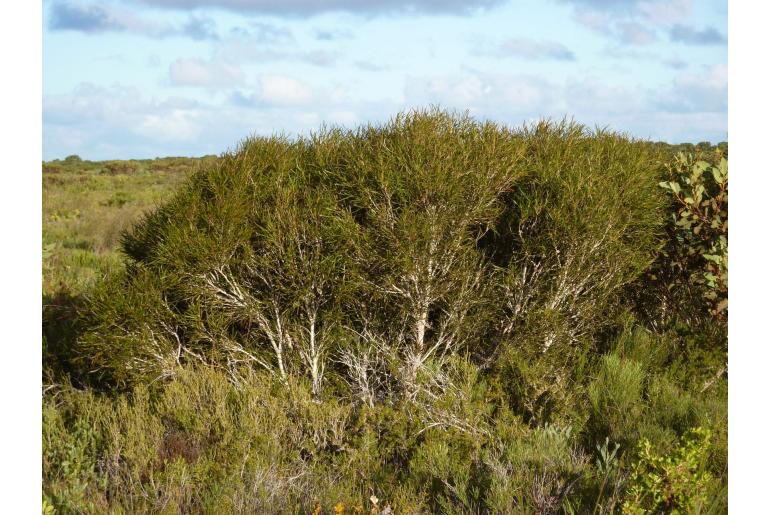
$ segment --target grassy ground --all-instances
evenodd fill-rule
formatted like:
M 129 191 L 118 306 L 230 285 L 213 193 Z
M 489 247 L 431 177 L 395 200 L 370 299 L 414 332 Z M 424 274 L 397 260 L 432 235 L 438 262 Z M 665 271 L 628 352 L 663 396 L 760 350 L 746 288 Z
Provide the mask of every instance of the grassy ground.
M 43 295 L 50 297 L 66 292 L 73 295 L 82 294 L 99 278 L 121 263 L 118 247 L 121 232 L 131 226 L 139 217 L 169 196 L 190 171 L 200 164 L 201 159 L 183 158 L 169 158 L 150 161 L 125 161 L 121 167 L 112 162 L 77 161 L 45 163 L 43 167 Z
M 216 158 L 166 158 L 153 160 L 92 162 L 71 156 L 65 160 L 43 163 L 42 183 L 43 195 L 42 229 L 43 239 L 42 299 L 44 368 L 47 382 L 54 382 L 63 372 L 69 377 L 71 370 L 57 370 L 57 366 L 49 366 L 66 361 L 59 358 L 67 357 L 75 334 L 76 312 L 87 292 L 100 279 L 122 266 L 123 260 L 119 247 L 121 233 L 172 194 L 185 177 L 203 163 Z

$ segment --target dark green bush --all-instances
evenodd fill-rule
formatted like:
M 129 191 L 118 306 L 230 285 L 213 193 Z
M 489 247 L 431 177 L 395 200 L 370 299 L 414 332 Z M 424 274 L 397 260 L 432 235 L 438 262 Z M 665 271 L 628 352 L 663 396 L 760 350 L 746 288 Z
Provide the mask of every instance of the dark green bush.
M 517 131 L 437 111 L 402 114 L 388 124 L 351 131 L 326 130 L 306 140 L 256 139 L 244 142 L 238 150 L 195 174 L 171 201 L 147 217 L 123 238 L 128 272 L 92 297 L 92 328 L 81 340 L 82 356 L 107 380 L 121 385 L 169 376 L 178 364 L 199 361 L 225 367 L 236 381 L 244 366 L 267 369 L 281 378 L 308 376 L 318 397 L 327 381 L 369 402 L 394 395 L 415 396 L 419 371 L 440 368 L 450 355 L 469 354 L 478 365 L 502 351 L 523 378 L 523 408 L 533 412 L 544 394 L 563 404 L 571 380 L 567 372 L 601 329 L 612 323 L 620 305 L 619 290 L 643 271 L 656 252 L 662 196 L 655 186 L 653 156 L 645 146 L 606 132 L 591 133 L 577 124 L 543 124 Z M 521 371 L 514 356 L 534 362 L 534 374 Z

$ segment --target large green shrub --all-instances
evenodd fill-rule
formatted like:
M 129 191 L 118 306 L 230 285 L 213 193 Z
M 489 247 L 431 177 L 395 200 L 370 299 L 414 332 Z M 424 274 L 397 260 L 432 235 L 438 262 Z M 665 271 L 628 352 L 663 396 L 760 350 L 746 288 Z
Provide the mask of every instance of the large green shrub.
M 527 415 L 538 421 L 552 420 L 575 403 L 579 392 L 571 386 L 575 377 L 583 374 L 586 352 L 595 350 L 595 336 L 615 322 L 623 305 L 622 292 L 654 259 L 662 212 L 660 195 L 649 187 L 655 176 L 657 156 L 648 146 L 633 143 L 615 134 L 600 132 L 589 134 L 581 127 L 540 125 L 520 134 L 525 150 L 523 166 L 527 173 L 517 184 L 496 227 L 492 253 L 500 266 L 502 324 L 498 335 L 503 343 L 500 364 L 511 381 L 516 401 Z
M 475 364 L 488 368 L 499 354 L 506 357 L 497 368 L 515 385 L 516 408 L 535 416 L 543 402 L 563 406 L 570 390 L 570 369 L 592 345 L 596 334 L 612 323 L 622 303 L 618 292 L 647 266 L 656 252 L 662 197 L 655 183 L 654 157 L 649 147 L 608 132 L 590 132 L 580 125 L 543 123 L 517 131 L 434 110 L 400 115 L 384 126 L 367 126 L 353 131 L 325 130 L 308 139 L 256 138 L 192 176 L 172 200 L 146 217 L 124 237 L 123 247 L 128 259 L 125 274 L 106 283 L 90 297 L 90 328 L 78 343 L 82 362 L 108 383 L 122 385 L 170 377 L 181 363 L 207 363 L 227 370 L 234 382 L 248 369 L 265 369 L 285 382 L 291 377 L 308 379 L 317 398 L 328 384 L 337 394 L 350 394 L 370 405 L 385 398 L 418 398 L 426 372 L 438 378 L 451 355 L 468 355 Z

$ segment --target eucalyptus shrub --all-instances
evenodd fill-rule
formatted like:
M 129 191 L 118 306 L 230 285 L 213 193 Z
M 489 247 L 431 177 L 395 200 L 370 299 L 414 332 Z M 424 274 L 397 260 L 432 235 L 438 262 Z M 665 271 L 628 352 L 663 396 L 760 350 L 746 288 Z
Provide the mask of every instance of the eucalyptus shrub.
M 577 124 L 546 122 L 516 130 L 437 110 L 401 114 L 382 126 L 366 126 L 350 131 L 326 128 L 308 138 L 253 138 L 193 175 L 175 196 L 123 236 L 126 272 L 105 282 L 89 297 L 87 329 L 77 345 L 82 364 L 107 384 L 128 385 L 171 377 L 185 363 L 202 363 L 223 369 L 236 384 L 252 370 L 262 370 L 285 383 L 297 379 L 309 381 L 314 396 L 349 395 L 368 405 L 401 399 L 427 406 L 447 392 L 460 390 L 450 365 L 455 356 L 499 375 L 515 410 L 543 421 L 562 413 L 575 393 L 570 386 L 587 352 L 595 348 L 597 334 L 612 326 L 623 305 L 622 287 L 637 278 L 658 251 L 663 196 L 656 184 L 657 153 L 649 146 L 606 131 L 592 132 Z
M 643 315 L 647 324 L 659 330 L 665 330 L 673 325 L 686 326 L 696 331 L 713 333 L 715 341 L 726 342 L 726 326 L 728 310 L 728 165 L 726 144 L 721 144 L 716 148 L 706 149 L 702 148 L 675 153 L 662 165 L 659 187 L 667 196 L 665 242 L 657 259 L 632 290 L 637 298 L 638 312 Z
M 713 313 L 717 315 L 724 315 L 727 309 L 728 269 L 728 163 L 726 157 L 720 157 L 716 165 L 702 160 L 696 160 L 693 155 L 679 153 L 671 167 L 672 180 L 659 184 L 668 191 L 675 204 L 674 216 L 676 247 L 665 253 L 677 268 L 687 275 L 688 280 L 701 289 L 701 294 L 709 303 Z

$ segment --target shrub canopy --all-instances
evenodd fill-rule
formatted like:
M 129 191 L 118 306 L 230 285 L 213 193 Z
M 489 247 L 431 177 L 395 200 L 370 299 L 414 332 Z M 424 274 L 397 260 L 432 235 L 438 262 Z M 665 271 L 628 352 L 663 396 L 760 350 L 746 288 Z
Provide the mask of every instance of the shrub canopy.
M 658 248 L 663 201 L 658 182 L 659 159 L 653 147 L 607 131 L 590 131 L 578 124 L 544 122 L 517 130 L 437 110 L 401 114 L 382 126 L 364 126 L 355 130 L 325 129 L 307 138 L 252 138 L 192 176 L 176 195 L 124 235 L 123 248 L 128 258 L 125 273 L 104 283 L 89 299 L 89 329 L 78 342 L 82 362 L 108 383 L 122 385 L 172 376 L 180 363 L 205 362 L 225 369 L 236 382 L 245 368 L 265 369 L 281 378 L 308 378 L 317 397 L 328 389 L 353 394 L 369 404 L 395 396 L 417 397 L 425 373 L 435 381 L 451 356 L 465 356 L 480 367 L 508 367 L 533 415 L 547 390 L 555 397 L 568 379 L 564 368 L 593 346 L 594 336 L 612 321 L 623 305 L 622 288 L 647 268 Z

